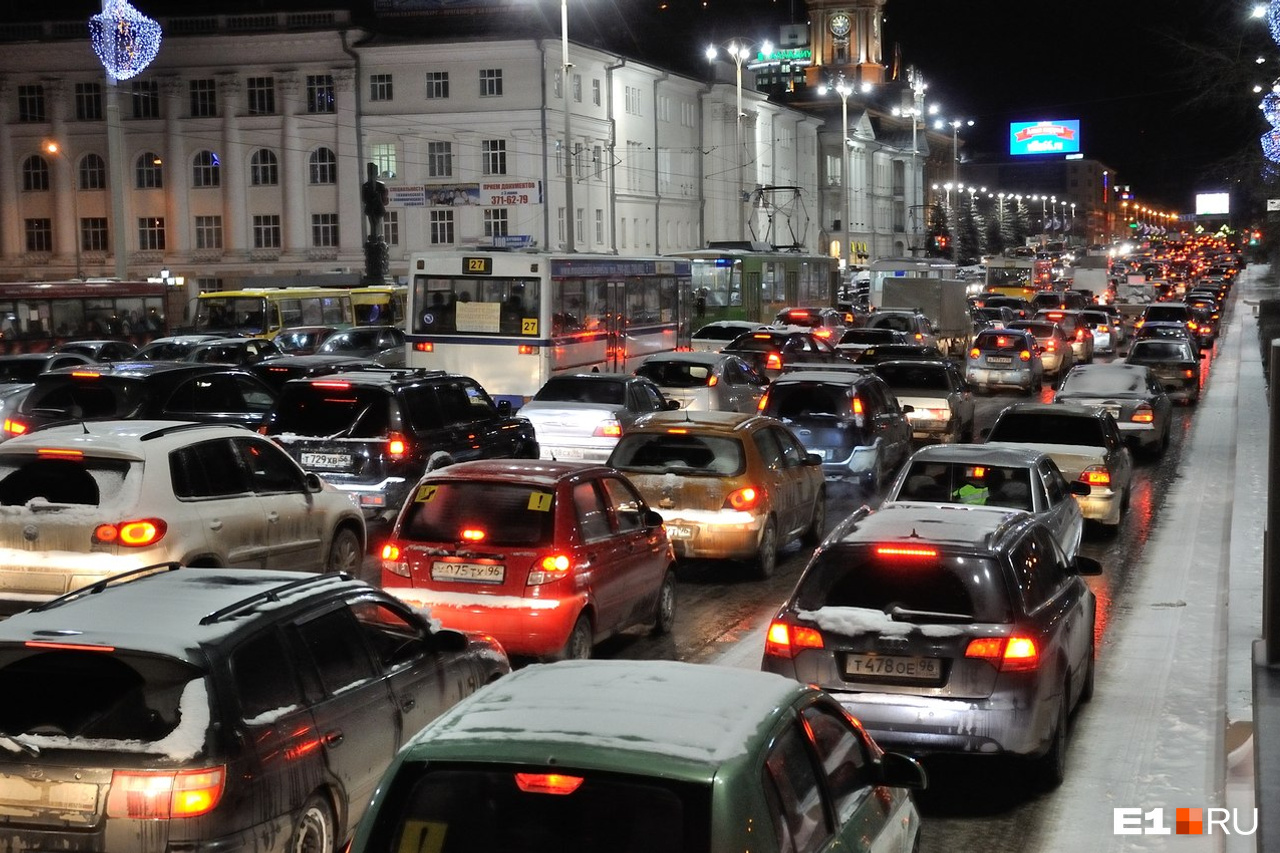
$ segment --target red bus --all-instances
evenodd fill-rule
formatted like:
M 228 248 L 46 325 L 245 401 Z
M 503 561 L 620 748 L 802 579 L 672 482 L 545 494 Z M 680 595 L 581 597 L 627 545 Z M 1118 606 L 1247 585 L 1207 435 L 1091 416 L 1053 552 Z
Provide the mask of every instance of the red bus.
M 180 313 L 185 290 L 158 283 L 139 281 L 57 281 L 53 282 L 0 282 L 0 353 L 44 352 L 56 345 L 72 340 L 109 339 L 127 340 L 138 345 L 168 334 L 170 317 L 176 305 Z

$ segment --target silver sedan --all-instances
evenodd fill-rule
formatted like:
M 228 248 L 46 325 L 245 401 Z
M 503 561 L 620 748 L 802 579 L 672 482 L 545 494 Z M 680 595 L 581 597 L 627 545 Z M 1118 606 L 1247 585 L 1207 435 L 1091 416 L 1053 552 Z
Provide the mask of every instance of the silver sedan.
M 754 414 L 770 381 L 743 359 L 735 355 L 716 352 L 672 352 L 652 355 L 645 359 L 635 371 L 636 375 L 652 380 L 668 400 L 677 401 L 682 409 L 705 411 L 729 411 Z

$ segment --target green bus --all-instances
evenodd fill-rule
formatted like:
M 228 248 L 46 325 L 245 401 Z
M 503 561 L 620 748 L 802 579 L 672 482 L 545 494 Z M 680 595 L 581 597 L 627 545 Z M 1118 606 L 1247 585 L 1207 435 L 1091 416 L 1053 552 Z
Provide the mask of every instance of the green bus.
M 694 300 L 692 321 L 695 327 L 717 320 L 744 320 L 772 323 L 780 310 L 790 307 L 835 307 L 839 278 L 838 261 L 831 257 L 790 251 L 711 247 L 706 249 L 672 253 L 673 257 L 687 258 L 692 262 L 691 281 Z

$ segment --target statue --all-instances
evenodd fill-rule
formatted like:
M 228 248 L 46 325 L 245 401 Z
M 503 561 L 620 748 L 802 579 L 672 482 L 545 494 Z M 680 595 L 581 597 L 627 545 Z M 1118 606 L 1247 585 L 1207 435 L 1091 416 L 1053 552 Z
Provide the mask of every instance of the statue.
M 367 180 L 362 186 L 362 199 L 364 207 L 364 211 L 369 223 L 369 243 L 381 242 L 383 238 L 383 231 L 382 227 L 389 201 L 389 193 L 385 184 L 377 178 L 378 170 L 375 163 L 367 163 Z

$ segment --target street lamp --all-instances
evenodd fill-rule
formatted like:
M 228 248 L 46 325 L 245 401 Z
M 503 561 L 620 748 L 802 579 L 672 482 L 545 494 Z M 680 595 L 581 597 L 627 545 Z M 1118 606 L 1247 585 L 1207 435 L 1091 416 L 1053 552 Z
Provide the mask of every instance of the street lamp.
M 849 96 L 853 91 L 846 81 L 843 74 L 839 74 L 834 85 L 822 84 L 819 88 L 819 94 L 824 96 L 832 90 L 840 97 L 842 106 L 841 164 L 842 220 L 843 237 L 839 256 L 847 262 L 852 261 L 848 253 L 850 240 L 849 205 L 850 177 L 848 173 L 848 151 L 849 147 L 847 102 Z
M 744 178 L 745 161 L 742 123 L 744 116 L 742 101 L 742 72 L 744 61 L 752 54 L 748 42 L 734 40 L 724 50 L 735 63 L 736 117 L 735 122 L 736 138 L 737 200 L 739 240 L 746 240 L 745 215 L 746 196 Z M 708 61 L 714 61 L 717 57 L 717 48 L 713 45 L 707 48 L 706 55 Z M 760 46 L 763 53 L 768 54 L 772 52 L 771 43 L 765 42 Z
M 940 130 L 948 126 L 952 128 L 953 144 L 953 181 L 958 183 L 958 166 L 959 162 L 958 149 L 958 132 L 961 127 L 971 127 L 976 123 L 972 120 L 956 119 L 950 120 L 938 120 L 935 124 L 935 129 Z

